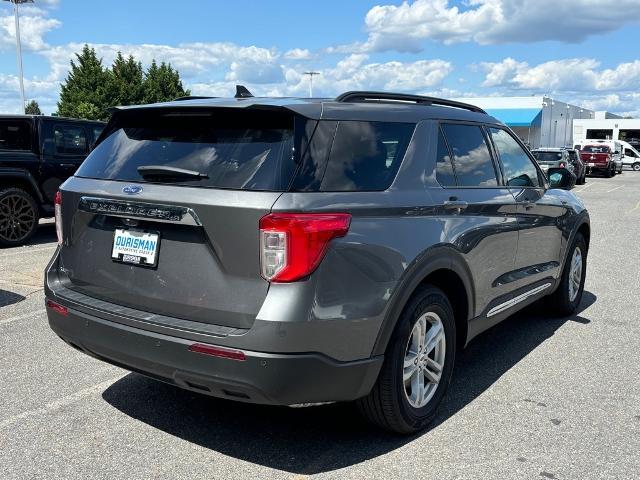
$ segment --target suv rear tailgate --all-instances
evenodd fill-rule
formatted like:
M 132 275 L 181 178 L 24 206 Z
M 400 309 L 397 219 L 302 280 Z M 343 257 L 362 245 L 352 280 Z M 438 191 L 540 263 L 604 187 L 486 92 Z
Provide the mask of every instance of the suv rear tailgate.
M 260 275 L 258 224 L 260 218 L 269 212 L 280 193 L 272 192 L 209 189 L 171 185 L 144 184 L 142 192 L 135 196 L 123 193 L 126 182 L 73 177 L 63 186 L 62 197 L 65 242 L 60 251 L 60 279 L 65 287 L 105 301 L 156 314 L 200 322 L 237 328 L 250 328 L 266 296 L 269 285 Z M 111 259 L 115 229 L 150 232 L 159 234 L 157 267 L 147 267 L 122 263 Z M 168 207 L 185 207 L 186 212 L 181 219 L 162 219 L 146 217 L 148 211 L 163 212 Z M 129 213 L 140 207 L 141 215 L 121 215 L 118 201 L 130 206 Z M 104 202 L 90 201 L 97 198 Z

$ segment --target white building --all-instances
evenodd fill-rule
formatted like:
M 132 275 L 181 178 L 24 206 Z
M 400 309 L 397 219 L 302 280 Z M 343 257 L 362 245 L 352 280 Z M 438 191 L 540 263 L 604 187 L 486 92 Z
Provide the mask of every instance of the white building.
M 473 97 L 457 98 L 456 100 L 476 105 L 484 109 L 489 114 L 500 120 L 507 125 L 526 143 L 532 148 L 569 146 L 573 145 L 572 132 L 572 125 L 578 120 L 594 118 L 596 112 L 555 100 L 546 96 L 531 96 L 527 97 Z
M 575 144 L 586 139 L 604 139 L 623 140 L 635 145 L 640 143 L 640 119 L 610 118 L 597 118 L 589 119 L 574 120 L 573 127 L 573 137 Z

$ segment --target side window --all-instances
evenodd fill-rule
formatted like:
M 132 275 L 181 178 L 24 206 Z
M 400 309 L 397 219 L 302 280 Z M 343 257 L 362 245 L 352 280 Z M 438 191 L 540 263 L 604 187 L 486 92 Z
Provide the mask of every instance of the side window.
M 627 148 L 624 152 L 625 156 L 634 157 L 636 157 L 636 154 L 631 150 Z
M 459 186 L 480 187 L 497 187 L 496 173 L 487 143 L 480 127 L 471 125 L 453 124 L 443 124 L 442 129 L 453 154 L 454 169 Z
M 67 125 L 54 125 L 54 135 L 55 153 L 59 155 L 82 155 L 87 153 L 87 141 L 85 131 L 83 127 Z
M 504 169 L 505 181 L 508 186 L 523 187 L 538 187 L 541 185 L 537 170 L 528 155 L 510 134 L 505 130 L 494 128 L 490 128 L 489 130 Z
M 358 121 L 339 121 L 325 172 L 320 185 L 320 191 L 379 191 L 388 188 L 396 174 L 403 158 L 415 126 L 414 124 Z
M 94 126 L 92 127 L 93 133 L 93 142 L 95 142 L 96 141 L 103 130 L 104 128 L 104 126 Z
M 439 183 L 444 187 L 452 187 L 456 186 L 456 181 L 450 154 L 442 130 L 439 129 L 437 150 L 436 167 L 436 177 Z
M 16 150 L 31 151 L 31 131 L 29 122 L 21 120 L 0 120 L 0 150 Z

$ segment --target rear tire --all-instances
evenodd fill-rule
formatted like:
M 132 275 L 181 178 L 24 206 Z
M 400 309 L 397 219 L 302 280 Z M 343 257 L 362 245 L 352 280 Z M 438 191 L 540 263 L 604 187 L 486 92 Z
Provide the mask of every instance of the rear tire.
M 607 178 L 611 178 L 615 173 L 615 171 L 610 167 L 606 169 L 605 176 Z
M 28 241 L 33 235 L 37 229 L 39 218 L 39 208 L 33 197 L 27 192 L 19 188 L 11 187 L 0 191 L 0 247 L 13 247 L 22 245 Z
M 587 258 L 587 248 L 585 240 L 581 233 L 576 233 L 573 242 L 570 247 L 560 281 L 560 284 L 554 293 L 547 298 L 554 314 L 558 316 L 569 316 L 575 313 L 581 301 L 584 289 L 584 285 L 586 276 Z
M 370 422 L 388 431 L 401 434 L 410 434 L 423 429 L 431 422 L 450 382 L 455 360 L 456 346 L 456 332 L 453 311 L 445 294 L 438 288 L 426 285 L 417 290 L 404 308 L 386 351 L 385 358 L 380 374 L 371 392 L 365 397 L 356 401 L 362 415 Z M 424 339 L 424 345 L 420 345 L 420 338 Z

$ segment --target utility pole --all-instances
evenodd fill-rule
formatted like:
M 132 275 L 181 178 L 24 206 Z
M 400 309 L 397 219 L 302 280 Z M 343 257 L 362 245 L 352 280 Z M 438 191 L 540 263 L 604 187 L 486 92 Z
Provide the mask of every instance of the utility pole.
M 303 73 L 305 74 L 303 75 L 308 75 L 309 77 L 309 97 L 312 98 L 313 96 L 313 76 L 316 75 L 320 75 L 320 72 L 312 71 L 308 71 Z
M 20 37 L 19 18 L 19 5 L 26 3 L 33 3 L 33 0 L 5 0 L 13 4 L 14 8 L 15 31 L 16 43 L 16 48 L 18 71 L 22 108 L 21 106 L 22 113 L 25 113 L 26 104 L 25 99 L 23 75 L 23 68 Z

